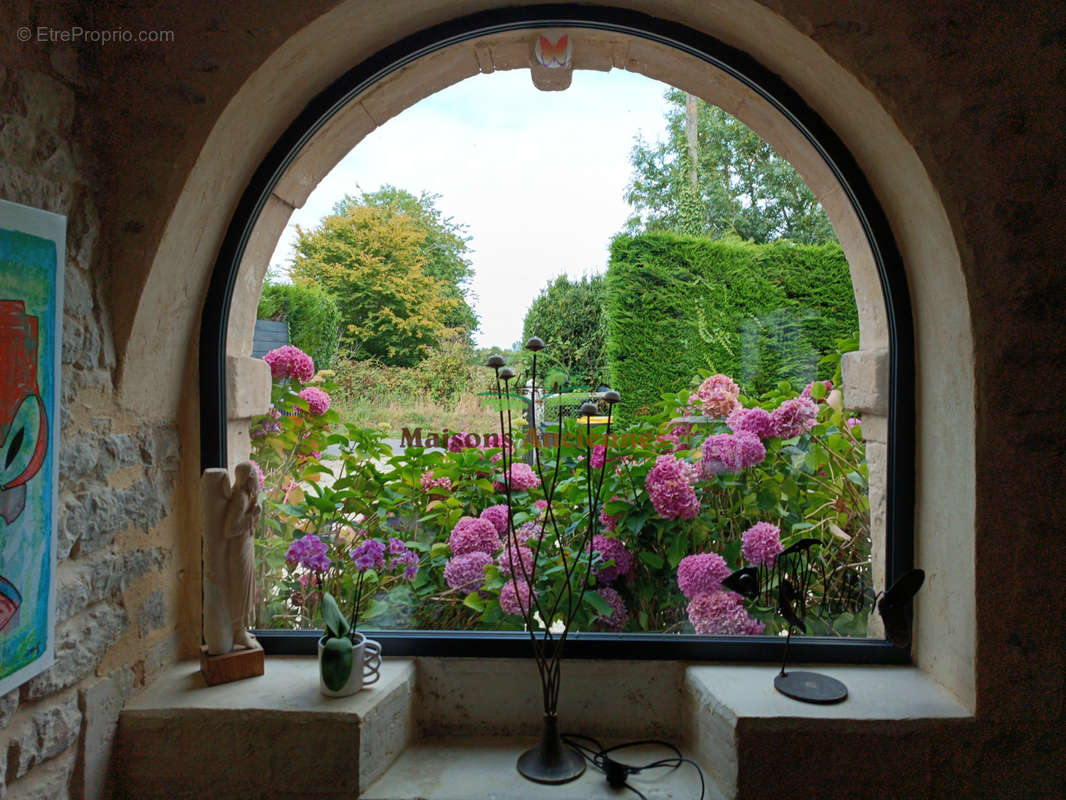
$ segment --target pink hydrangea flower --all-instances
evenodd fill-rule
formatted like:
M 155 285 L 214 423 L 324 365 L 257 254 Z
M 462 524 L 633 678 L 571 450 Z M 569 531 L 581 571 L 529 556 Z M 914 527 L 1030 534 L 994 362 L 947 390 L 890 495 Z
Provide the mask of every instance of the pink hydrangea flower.
M 294 378 L 301 382 L 308 382 L 314 375 L 315 371 L 313 361 L 308 355 L 298 348 L 292 345 L 285 345 L 271 351 L 264 355 L 263 360 L 270 366 L 272 378 L 277 379 Z
M 544 525 L 537 522 L 529 521 L 519 526 L 515 531 L 515 536 L 519 543 L 527 543 L 531 539 L 540 539 L 544 533 Z
M 758 436 L 748 431 L 742 431 L 736 434 L 718 434 L 707 437 L 702 447 L 702 466 L 704 475 L 712 475 L 727 471 L 738 472 L 748 467 L 756 465 L 765 459 L 766 453 L 765 448 Z
M 633 559 L 632 554 L 628 551 L 622 541 L 617 538 L 595 535 L 593 539 L 593 550 L 598 553 L 603 562 L 613 562 L 613 564 L 596 569 L 595 573 L 598 581 L 602 583 L 609 583 L 619 576 L 627 574 L 631 570 Z
M 596 590 L 599 595 L 606 601 L 612 611 L 609 617 L 598 616 L 593 622 L 593 629 L 598 631 L 621 632 L 627 616 L 627 610 L 623 600 L 616 590 L 610 587 L 603 587 Z
M 720 589 L 722 580 L 730 575 L 731 571 L 722 556 L 715 553 L 705 553 L 687 556 L 680 561 L 677 570 L 677 579 L 679 588 L 686 597 L 690 599 L 698 595 L 716 591 Z
M 829 393 L 834 387 L 833 380 L 825 380 L 820 382 L 825 386 L 826 393 L 820 401 L 814 401 L 811 391 L 812 387 L 816 381 L 807 384 L 799 396 L 815 402 L 824 402 Z
M 453 487 L 451 480 L 447 477 L 435 478 L 433 471 L 427 471 L 422 474 L 420 478 L 421 485 L 424 491 L 428 493 L 433 493 L 439 490 L 443 490 L 443 494 L 451 491 Z
M 722 418 L 727 417 L 737 404 L 740 391 L 736 383 L 730 378 L 723 374 L 717 374 L 706 379 L 698 389 L 695 396 L 700 400 L 704 414 L 709 417 Z
M 496 562 L 501 574 L 510 577 L 512 562 L 518 576 L 523 579 L 532 576 L 534 561 L 534 554 L 528 546 L 522 545 L 516 547 L 512 545 L 508 547 L 498 555 Z
M 783 439 L 793 438 L 812 428 L 816 424 L 818 411 L 816 404 L 809 399 L 797 397 L 785 401 L 771 413 L 771 418 L 774 428 L 774 434 Z
M 618 523 L 621 518 L 621 514 L 612 516 L 607 514 L 606 507 L 600 510 L 599 521 L 608 532 L 614 532 L 617 528 Z M 626 499 L 616 495 L 611 497 L 609 502 L 622 501 Z
M 499 600 L 501 609 L 507 613 L 519 616 L 526 615 L 531 607 L 533 593 L 528 583 L 523 581 L 509 580 L 501 590 Z
M 595 470 L 599 470 L 603 468 L 606 460 L 606 446 L 601 444 L 593 446 L 589 461 L 590 467 Z
M 479 516 L 483 519 L 489 520 L 494 526 L 500 535 L 504 535 L 508 529 L 509 513 L 507 504 L 497 504 L 484 509 Z
M 767 522 L 758 522 L 742 534 L 742 545 L 741 552 L 744 560 L 753 565 L 769 568 L 773 568 L 777 555 L 784 550 L 780 538 L 780 527 Z
M 663 519 L 692 519 L 699 513 L 699 500 L 692 488 L 692 484 L 698 475 L 694 466 L 671 455 L 660 455 L 646 477 L 645 484 L 655 510 Z
M 740 595 L 727 591 L 713 591 L 695 596 L 688 605 L 687 610 L 688 617 L 694 626 L 697 634 L 706 635 L 758 635 L 764 632 L 765 627 L 764 623 L 752 619 L 743 606 Z
M 735 434 L 746 431 L 757 435 L 761 440 L 773 435 L 774 429 L 770 413 L 759 407 L 748 409 L 738 406 L 727 418 L 727 424 Z
M 307 402 L 311 414 L 317 416 L 323 414 L 330 408 L 331 402 L 331 398 L 326 392 L 319 388 L 314 386 L 310 386 L 303 389 L 298 395 Z
M 501 546 L 499 536 L 493 524 L 486 519 L 469 517 L 464 516 L 459 519 L 450 534 L 449 545 L 454 555 L 460 555 L 471 552 L 495 553 Z
M 449 587 L 455 590 L 469 593 L 477 591 L 483 586 L 485 578 L 484 567 L 492 562 L 491 555 L 478 551 L 472 551 L 452 558 L 446 564 L 444 570 L 444 577 Z
M 512 464 L 509 470 L 511 489 L 513 491 L 528 491 L 535 488 L 540 485 L 540 481 L 530 465 L 522 462 Z M 497 491 L 504 491 L 505 487 L 504 483 L 500 481 L 496 481 L 494 485 Z
M 460 452 L 465 449 L 479 448 L 480 444 L 475 444 L 475 438 L 480 442 L 480 436 L 466 432 L 460 432 L 449 437 L 447 444 L 447 450 L 451 452 Z

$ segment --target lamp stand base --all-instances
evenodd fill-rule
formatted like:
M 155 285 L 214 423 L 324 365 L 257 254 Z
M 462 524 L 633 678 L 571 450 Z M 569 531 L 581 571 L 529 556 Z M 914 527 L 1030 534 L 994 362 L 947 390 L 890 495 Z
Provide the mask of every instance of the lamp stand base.
M 557 717 L 553 715 L 545 715 L 542 736 L 538 745 L 522 754 L 518 759 L 517 768 L 520 774 L 529 780 L 546 784 L 561 784 L 574 780 L 582 775 L 586 766 L 584 757 L 569 747 L 564 745 L 558 732 Z
M 819 704 L 832 704 L 840 702 L 846 699 L 848 695 L 846 686 L 838 680 L 822 674 L 803 671 L 792 671 L 779 673 L 774 680 L 774 686 L 777 691 L 793 699 L 805 702 Z

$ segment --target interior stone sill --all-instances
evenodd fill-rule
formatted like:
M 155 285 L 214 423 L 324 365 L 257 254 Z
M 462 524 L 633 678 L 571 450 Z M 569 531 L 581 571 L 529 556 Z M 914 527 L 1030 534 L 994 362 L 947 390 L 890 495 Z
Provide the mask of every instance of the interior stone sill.
M 508 737 L 451 737 L 412 743 L 385 773 L 360 796 L 364 800 L 472 800 L 543 800 L 601 800 L 606 797 L 637 797 L 626 789 L 614 790 L 606 783 L 605 775 L 588 765 L 582 776 L 570 783 L 548 786 L 524 779 L 516 770 L 517 757 L 535 743 L 535 739 Z M 699 776 L 690 764 L 674 768 L 662 768 L 631 776 L 628 783 L 651 800 L 691 800 L 700 796 Z M 663 747 L 643 746 L 615 754 L 618 760 L 632 764 L 643 764 L 674 755 Z M 704 769 L 705 800 L 725 800 Z
M 757 772 L 767 765 L 747 762 L 753 749 L 751 742 L 765 741 L 767 732 L 786 751 L 789 741 L 811 736 L 816 732 L 832 731 L 842 736 L 857 729 L 888 729 L 898 722 L 935 725 L 945 720 L 968 719 L 973 714 L 949 692 L 914 666 L 888 666 L 804 665 L 792 668 L 822 673 L 844 682 L 849 696 L 840 703 L 825 705 L 802 703 L 778 693 L 772 683 L 780 669 L 777 665 L 690 665 L 685 672 L 686 725 L 685 738 L 700 762 L 706 764 L 727 797 L 736 797 L 739 787 L 748 785 L 746 771 Z
M 553 797 L 563 800 L 607 795 L 603 774 L 593 771 L 567 787 L 545 787 L 522 780 L 515 770 L 516 755 L 534 743 L 539 726 L 539 686 L 531 661 L 507 659 L 384 659 L 379 682 L 347 698 L 326 698 L 319 693 L 316 658 L 304 656 L 269 656 L 264 676 L 212 687 L 204 686 L 196 660 L 177 664 L 127 704 L 121 715 L 118 768 L 129 797 L 199 797 L 206 786 L 213 797 L 316 797 L 316 790 L 380 800 L 404 797 L 436 798 Z M 971 711 L 914 666 L 802 666 L 842 680 L 850 691 L 846 701 L 829 707 L 798 703 L 773 689 L 774 665 L 688 665 L 677 662 L 566 661 L 559 713 L 567 729 L 592 733 L 608 745 L 652 736 L 676 743 L 703 767 L 708 798 L 734 797 L 755 765 L 737 762 L 754 756 L 747 744 L 772 729 L 784 737 L 899 721 L 915 726 L 971 717 Z M 695 797 L 695 771 L 687 767 L 641 780 L 641 790 L 651 798 Z

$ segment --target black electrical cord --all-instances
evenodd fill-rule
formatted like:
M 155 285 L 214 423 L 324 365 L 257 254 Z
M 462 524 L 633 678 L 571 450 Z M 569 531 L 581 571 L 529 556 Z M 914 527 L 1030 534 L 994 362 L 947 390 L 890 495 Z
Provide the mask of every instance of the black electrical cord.
M 669 742 L 651 739 L 628 742 L 606 748 L 594 737 L 578 734 L 563 734 L 561 737 L 564 743 L 583 756 L 588 763 L 604 773 L 609 784 L 614 788 L 627 788 L 643 800 L 647 800 L 646 796 L 628 783 L 628 776 L 638 774 L 645 770 L 666 767 L 675 769 L 685 762 L 696 768 L 700 781 L 700 788 L 699 800 L 704 800 L 705 786 L 702 770 L 696 762 L 683 756 L 678 748 Z M 642 745 L 658 745 L 675 752 L 675 756 L 657 760 L 644 765 L 634 765 L 614 760 L 608 754 L 616 751 Z M 590 747 L 582 742 L 590 742 L 594 747 Z

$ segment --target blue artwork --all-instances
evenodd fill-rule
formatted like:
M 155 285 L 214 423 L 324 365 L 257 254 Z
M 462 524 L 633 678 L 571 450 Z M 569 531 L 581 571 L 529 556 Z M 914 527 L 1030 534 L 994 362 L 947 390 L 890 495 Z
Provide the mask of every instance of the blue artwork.
M 60 355 L 62 307 L 62 282 L 65 260 L 65 217 L 0 200 L 0 695 L 19 685 L 53 664 L 55 644 L 55 543 L 57 504 Z

